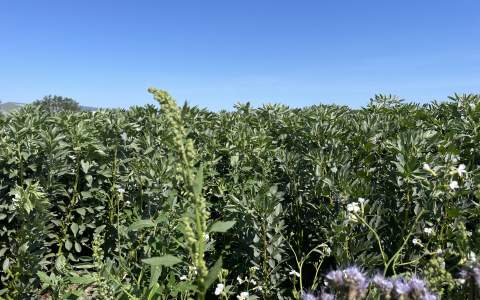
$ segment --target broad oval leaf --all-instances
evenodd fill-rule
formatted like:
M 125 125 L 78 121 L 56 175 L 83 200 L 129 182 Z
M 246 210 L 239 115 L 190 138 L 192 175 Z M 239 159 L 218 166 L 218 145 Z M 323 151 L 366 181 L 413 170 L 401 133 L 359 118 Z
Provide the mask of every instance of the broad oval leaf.
M 209 232 L 219 232 L 223 233 L 229 230 L 236 222 L 237 221 L 218 221 L 211 225 Z
M 155 225 L 155 224 L 152 220 L 146 219 L 144 220 L 140 220 L 135 222 L 129 226 L 129 231 L 137 231 L 145 228 L 154 227 Z
M 160 257 L 155 257 L 144 259 L 142 259 L 142 262 L 149 265 L 156 266 L 165 266 L 169 267 L 179 263 L 182 261 L 180 259 L 172 255 L 165 255 Z

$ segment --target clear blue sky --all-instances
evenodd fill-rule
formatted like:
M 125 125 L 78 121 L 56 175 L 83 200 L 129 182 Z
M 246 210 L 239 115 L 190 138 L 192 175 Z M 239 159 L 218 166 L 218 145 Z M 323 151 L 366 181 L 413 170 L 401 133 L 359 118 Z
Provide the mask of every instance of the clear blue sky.
M 0 100 L 30 101 L 51 94 L 73 97 L 83 105 L 110 107 L 125 107 L 153 102 L 146 89 L 151 86 L 167 89 L 180 101 L 214 109 L 231 109 L 236 102 L 250 101 L 255 105 L 270 102 L 299 106 L 321 103 L 346 104 L 355 107 L 364 106 L 375 93 L 393 93 L 412 101 L 423 102 L 433 99 L 440 100 L 455 92 L 480 92 L 480 0 L 425 1 L 320 1 L 226 1 L 183 1 L 29 0 L 0 0 Z

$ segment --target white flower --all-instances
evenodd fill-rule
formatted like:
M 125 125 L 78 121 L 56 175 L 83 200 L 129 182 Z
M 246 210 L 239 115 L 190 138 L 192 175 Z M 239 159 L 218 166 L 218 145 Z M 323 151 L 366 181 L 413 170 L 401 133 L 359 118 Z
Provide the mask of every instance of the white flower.
M 433 228 L 426 227 L 425 229 L 424 227 L 424 231 L 427 235 L 431 235 L 433 232 Z
M 360 212 L 360 207 L 357 202 L 352 202 L 354 203 L 349 203 L 347 206 L 347 211 L 351 212 L 356 213 Z
M 326 251 L 326 253 L 329 257 L 332 251 L 331 248 L 327 246 Z
M 251 284 L 255 285 L 258 283 L 253 279 L 250 280 Z
M 431 168 L 429 164 L 425 163 L 423 165 L 423 170 L 427 171 L 428 172 L 434 176 L 436 176 L 436 174 Z
M 250 271 L 254 272 L 260 269 L 256 266 L 252 266 L 251 268 L 250 266 Z
M 129 207 L 131 204 L 131 202 L 127 200 L 125 203 L 125 206 Z
M 297 277 L 300 277 L 300 273 L 294 270 L 291 270 L 289 273 L 289 275 L 293 275 Z
M 415 245 L 422 246 L 422 241 L 420 239 L 416 238 L 415 237 L 412 241 L 413 244 Z
M 367 200 L 361 197 L 359 197 L 358 200 L 358 201 L 362 206 L 366 201 Z
M 182 275 L 180 278 L 180 280 L 184 281 L 188 279 L 189 278 L 185 275 Z
M 237 278 L 236 278 L 239 284 L 242 284 L 243 282 L 243 281 L 238 275 Z
M 205 233 L 204 238 L 205 236 L 205 240 L 207 243 L 210 239 L 210 238 L 208 233 Z
M 349 213 L 348 218 L 350 221 L 355 223 L 359 221 L 356 215 L 352 214 L 350 214 Z
M 470 251 L 471 252 L 467 255 L 467 259 L 472 262 L 475 262 L 476 260 L 476 254 L 474 252 Z
M 217 284 L 214 294 L 216 295 L 220 295 L 222 292 L 224 288 L 224 284 L 218 283 L 220 284 Z
M 435 251 L 437 255 L 441 255 L 443 252 L 444 251 L 440 248 L 439 248 Z
M 460 164 L 457 169 L 457 172 L 460 177 L 461 177 L 467 173 L 466 168 L 467 167 L 463 164 Z
M 119 188 L 117 189 L 118 193 L 122 194 L 126 192 L 125 191 L 123 188 Z
M 240 295 L 237 296 L 237 299 L 240 300 L 244 300 L 248 299 L 249 295 L 249 293 L 247 292 L 241 292 Z
M 451 181 L 449 185 L 450 189 L 454 190 L 459 188 L 459 186 L 458 182 L 454 180 L 455 181 Z

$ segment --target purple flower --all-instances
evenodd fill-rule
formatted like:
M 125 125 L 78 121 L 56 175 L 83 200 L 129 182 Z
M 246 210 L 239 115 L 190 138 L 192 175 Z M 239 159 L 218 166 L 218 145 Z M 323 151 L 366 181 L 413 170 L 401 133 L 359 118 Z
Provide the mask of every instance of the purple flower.
M 389 280 L 380 275 L 376 275 L 373 279 L 373 283 L 384 293 L 387 295 L 389 295 L 393 288 L 393 283 Z
M 302 300 L 317 300 L 317 297 L 316 297 L 312 294 L 304 292 L 302 292 L 301 297 Z
M 319 300 L 333 300 L 335 299 L 334 295 L 328 293 L 322 292 L 319 298 Z
M 424 281 L 418 278 L 415 277 L 410 280 L 409 284 L 411 288 L 411 292 L 412 292 L 416 295 L 424 295 L 422 294 L 426 293 L 426 285 Z
M 423 299 L 421 300 L 437 300 L 437 297 L 435 295 L 428 293 L 423 297 Z
M 461 270 L 459 273 L 459 277 L 463 279 L 467 279 L 469 277 L 469 273 L 465 270 Z
M 475 281 L 476 285 L 480 287 L 480 268 L 478 267 L 474 267 L 472 271 L 473 274 L 472 274 Z
M 363 293 L 368 287 L 368 281 L 364 274 L 356 267 L 349 267 L 343 271 L 345 277 L 345 281 L 350 284 L 350 287 L 354 287 L 358 289 L 359 294 L 363 294 Z
M 330 271 L 326 276 L 326 278 L 329 284 L 335 286 L 342 286 L 344 283 L 343 276 L 343 272 L 338 270 L 334 271 Z
M 396 281 L 395 279 L 394 286 L 395 292 L 399 295 L 405 295 L 409 294 L 411 290 L 411 286 L 402 279 L 397 279 Z
M 350 267 L 346 269 L 345 268 L 344 273 L 347 279 L 356 283 L 360 283 L 366 281 L 366 279 L 363 273 L 356 267 Z

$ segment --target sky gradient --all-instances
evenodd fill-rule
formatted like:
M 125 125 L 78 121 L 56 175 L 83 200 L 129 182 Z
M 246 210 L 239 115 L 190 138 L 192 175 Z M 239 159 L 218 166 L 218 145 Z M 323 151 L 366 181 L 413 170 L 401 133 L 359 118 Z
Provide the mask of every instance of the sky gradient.
M 166 89 L 181 102 L 187 100 L 190 104 L 215 110 L 232 108 L 235 103 L 249 101 L 256 106 L 265 103 L 281 103 L 297 107 L 322 103 L 333 103 L 355 107 L 365 106 L 375 93 L 392 93 L 410 101 L 421 102 L 444 99 L 455 92 L 480 93 L 480 0 L 432 1 L 206 1 L 116 1 L 0 0 L 0 100 L 28 102 L 49 94 L 72 97 L 83 105 L 102 107 L 125 107 L 155 102 L 146 91 L 149 86 Z

